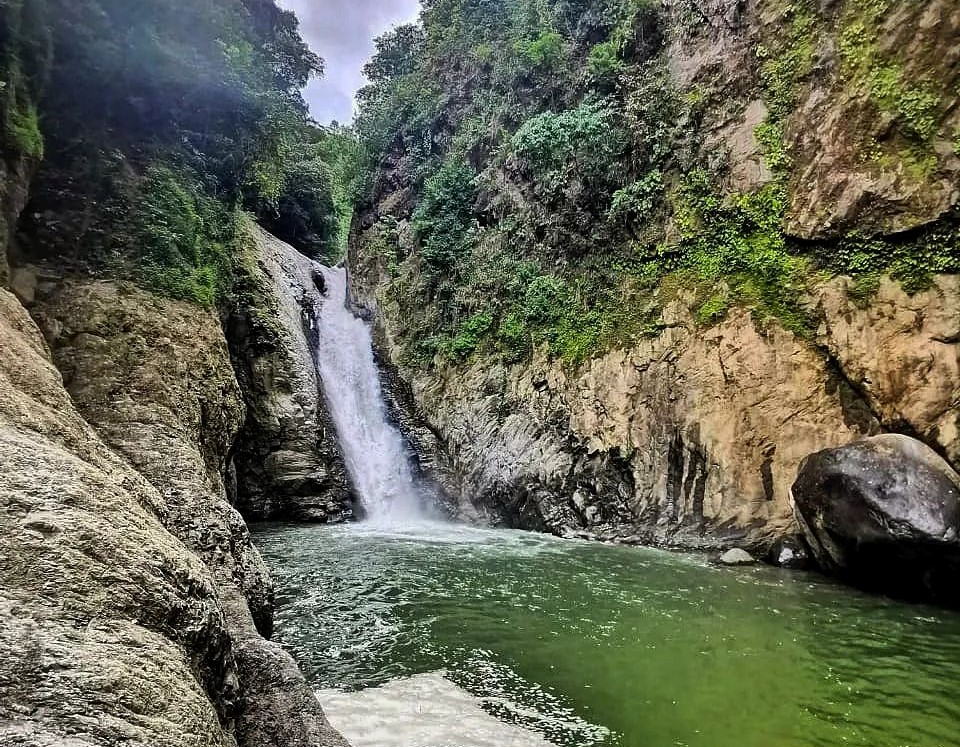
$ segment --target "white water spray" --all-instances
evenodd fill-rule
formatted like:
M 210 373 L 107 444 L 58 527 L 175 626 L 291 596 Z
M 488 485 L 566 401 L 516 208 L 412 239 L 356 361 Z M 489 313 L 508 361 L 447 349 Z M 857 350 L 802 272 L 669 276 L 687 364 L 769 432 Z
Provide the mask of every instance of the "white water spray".
M 374 360 L 370 330 L 364 322 L 353 314 L 347 304 L 347 279 L 345 270 L 315 265 L 326 283 L 326 297 L 317 295 L 319 326 L 315 349 L 316 366 L 321 378 L 330 413 L 335 425 L 348 471 L 369 520 L 383 524 L 396 524 L 428 518 L 423 495 L 412 473 L 403 437 L 389 421 L 383 399 L 377 367 Z

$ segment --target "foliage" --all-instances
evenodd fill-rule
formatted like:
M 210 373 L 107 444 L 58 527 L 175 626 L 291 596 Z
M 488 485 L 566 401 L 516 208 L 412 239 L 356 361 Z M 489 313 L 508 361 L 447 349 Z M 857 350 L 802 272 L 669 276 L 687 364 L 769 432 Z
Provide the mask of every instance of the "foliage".
M 648 173 L 638 180 L 619 190 L 614 194 L 608 216 L 610 221 L 622 224 L 633 230 L 642 226 L 650 220 L 657 205 L 662 197 L 664 186 L 662 172 L 655 170 Z
M 129 276 L 171 295 L 210 305 L 228 286 L 225 274 L 235 237 L 234 222 L 240 208 L 271 206 L 290 236 L 314 248 L 336 230 L 330 180 L 314 154 L 304 154 L 297 144 L 310 138 L 301 88 L 323 65 L 300 38 L 296 16 L 270 0 L 215 0 L 185 4 L 175 0 L 12 0 L 1 7 L 4 141 L 31 156 L 44 155 L 21 226 L 21 246 L 80 266 Z
M 623 68 L 623 64 L 619 57 L 617 46 L 613 41 L 597 43 L 590 50 L 587 67 L 589 74 L 598 81 L 604 81 L 608 82 L 616 76 Z
M 133 234 L 137 236 L 143 275 L 140 280 L 150 287 L 172 297 L 191 301 L 207 307 L 213 306 L 227 289 L 231 254 L 238 237 L 239 214 L 204 193 L 200 184 L 161 165 L 148 166 L 141 188 L 139 210 L 131 215 Z
M 547 194 L 554 194 L 574 177 L 595 186 L 607 181 L 611 169 L 626 147 L 625 135 L 614 125 L 613 111 L 610 103 L 600 100 L 588 100 L 576 108 L 557 113 L 546 112 L 526 120 L 511 140 L 508 152 L 517 160 L 521 168 L 529 171 Z
M 284 162 L 280 189 L 277 199 L 261 209 L 261 218 L 266 228 L 279 238 L 287 242 L 308 256 L 322 261 L 331 262 L 339 255 L 341 235 L 338 210 L 334 200 L 333 179 L 320 147 L 316 144 L 308 144 L 297 148 Z
M 889 239 L 846 238 L 820 243 L 795 241 L 785 231 L 795 158 L 790 120 L 808 84 L 820 73 L 829 21 L 814 0 L 767 4 L 763 13 L 784 23 L 765 23 L 756 37 L 756 71 L 767 117 L 752 133 L 769 172 L 769 182 L 739 193 L 726 154 L 711 137 L 721 108 L 725 123 L 740 115 L 717 97 L 730 88 L 708 65 L 688 89 L 678 90 L 663 48 L 668 33 L 676 40 L 715 32 L 723 19 L 691 0 L 424 0 L 421 26 L 378 42 L 377 77 L 361 96 L 357 133 L 366 152 L 363 207 L 381 210 L 376 227 L 362 234 L 357 251 L 371 253 L 388 279 L 385 295 L 404 324 L 400 335 L 416 366 L 445 360 L 457 365 L 479 354 L 520 362 L 538 348 L 573 364 L 611 348 L 662 331 L 662 305 L 675 296 L 689 303 L 698 325 L 716 324 L 734 307 L 747 307 L 761 324 L 774 320 L 801 336 L 811 332 L 803 300 L 808 287 L 825 273 L 853 273 L 865 294 L 882 273 L 892 273 L 909 291 L 921 288 L 936 271 L 956 271 L 956 235 L 918 234 Z M 849 0 L 837 11 L 843 72 L 897 123 L 896 157 L 907 175 L 938 167 L 930 153 L 948 97 L 934 81 L 916 80 L 875 52 L 876 27 L 892 0 Z M 854 21 L 864 24 L 860 36 L 850 30 Z M 414 239 L 401 228 L 409 218 Z
M 448 161 L 426 182 L 423 195 L 413 217 L 414 228 L 421 245 L 421 255 L 428 274 L 435 275 L 451 271 L 467 249 L 466 241 L 475 199 L 474 174 L 468 166 L 456 161 Z
M 44 4 L 39 0 L 10 0 L 0 5 L 0 142 L 4 151 L 38 160 L 44 155 L 44 139 L 40 127 L 37 105 L 49 72 L 50 60 L 50 32 L 44 16 Z
M 537 38 L 530 42 L 524 42 L 518 43 L 517 48 L 527 63 L 535 67 L 555 67 L 562 58 L 564 47 L 563 37 L 555 31 L 546 31 Z

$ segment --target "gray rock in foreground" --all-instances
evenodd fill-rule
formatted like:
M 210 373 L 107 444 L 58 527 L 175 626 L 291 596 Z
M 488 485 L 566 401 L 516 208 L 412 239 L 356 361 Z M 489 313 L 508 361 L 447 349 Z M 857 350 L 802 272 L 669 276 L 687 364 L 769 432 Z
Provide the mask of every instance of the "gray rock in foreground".
M 314 694 L 288 652 L 267 640 L 272 622 L 272 585 L 241 516 L 226 500 L 231 448 L 245 411 L 217 317 L 207 312 L 124 285 L 79 278 L 40 284 L 32 310 L 47 339 L 9 292 L 0 291 L 0 434 L 0 745 L 94 747 L 123 744 L 138 747 L 343 747 L 346 743 L 326 722 Z
M 803 460 L 792 491 L 797 517 L 816 560 L 823 569 L 864 588 L 907 598 L 924 599 L 955 606 L 960 605 L 960 476 L 946 462 L 925 444 L 905 436 L 889 434 L 818 452 Z

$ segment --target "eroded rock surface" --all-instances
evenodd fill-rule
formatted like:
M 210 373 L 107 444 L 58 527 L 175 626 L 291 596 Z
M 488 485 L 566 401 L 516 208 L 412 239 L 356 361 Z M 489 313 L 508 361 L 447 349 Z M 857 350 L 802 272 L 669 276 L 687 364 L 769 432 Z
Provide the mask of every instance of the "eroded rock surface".
M 122 743 L 140 747 L 198 745 L 205 747 L 233 747 L 232 725 L 239 708 L 237 672 L 226 624 L 210 570 L 166 529 L 160 519 L 169 512 L 163 495 L 104 444 L 73 406 L 37 326 L 10 293 L 0 290 L 0 496 L 0 740 L 0 744 L 22 747 L 88 747 Z
M 236 461 L 238 472 L 237 506 L 249 520 L 289 519 L 320 522 L 342 521 L 353 515 L 351 489 L 332 422 L 329 417 L 313 357 L 311 336 L 316 328 L 316 312 L 310 296 L 317 281 L 311 261 L 286 244 L 253 227 L 253 236 L 236 289 L 237 302 L 226 323 L 231 350 L 247 403 L 248 415 L 237 442 Z
M 360 299 L 376 310 L 382 355 L 412 392 L 411 405 L 428 426 L 432 439 L 413 438 L 428 447 L 462 502 L 516 526 L 632 542 L 701 547 L 741 544 L 776 563 L 798 532 L 788 494 L 802 460 L 811 453 L 887 430 L 916 433 L 947 455 L 955 455 L 960 349 L 960 291 L 955 278 L 940 277 L 929 291 L 910 297 L 893 281 L 885 281 L 867 306 L 858 304 L 847 293 L 849 281 L 836 278 L 810 297 L 809 312 L 821 322 L 813 340 L 802 340 L 774 324 L 759 328 L 748 313 L 740 310 L 708 330 L 698 326 L 681 300 L 665 309 L 661 334 L 571 368 L 538 354 L 530 364 L 506 365 L 481 358 L 467 367 L 442 367 L 429 373 L 403 366 L 402 321 L 391 316 L 392 305 L 360 276 L 354 280 Z M 790 551 L 787 564 L 803 561 L 802 552 Z
M 863 587 L 909 597 L 927 598 L 954 605 L 960 604 L 960 476 L 929 447 L 907 436 L 888 434 L 812 454 L 802 464 L 792 490 L 798 518 L 809 545 L 821 567 Z
M 224 617 L 223 632 L 235 663 L 236 703 L 231 724 L 241 747 L 343 745 L 342 740 L 326 724 L 306 682 L 289 655 L 263 638 L 272 629 L 272 585 L 264 564 L 252 544 L 244 521 L 227 500 L 224 475 L 228 473 L 231 448 L 244 416 L 244 407 L 218 318 L 191 305 L 162 299 L 135 288 L 83 279 L 41 284 L 32 311 L 43 329 L 69 392 L 81 413 L 113 450 L 124 457 L 156 490 L 164 508 L 158 515 L 168 531 L 209 568 L 214 598 Z M 284 677 L 282 689 L 273 688 L 281 671 Z M 313 699 L 314 709 L 303 707 Z

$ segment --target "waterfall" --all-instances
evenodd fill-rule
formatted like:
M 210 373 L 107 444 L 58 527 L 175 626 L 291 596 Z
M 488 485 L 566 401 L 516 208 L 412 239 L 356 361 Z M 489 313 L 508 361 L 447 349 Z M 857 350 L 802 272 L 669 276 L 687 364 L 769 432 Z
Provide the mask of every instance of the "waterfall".
M 369 520 L 391 525 L 428 517 L 424 496 L 412 472 L 404 439 L 388 418 L 373 353 L 371 333 L 367 325 L 352 313 L 347 302 L 347 278 L 345 269 L 333 269 L 317 264 L 316 269 L 324 278 L 326 289 L 325 297 L 318 292 L 314 352 L 316 365 L 350 476 Z

